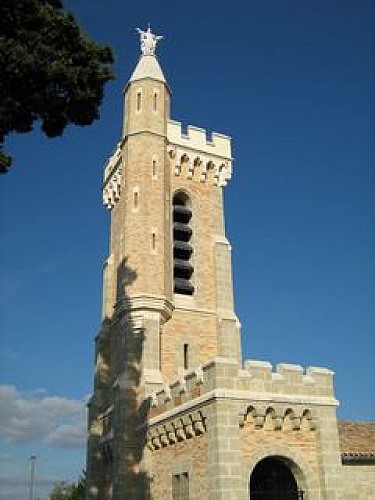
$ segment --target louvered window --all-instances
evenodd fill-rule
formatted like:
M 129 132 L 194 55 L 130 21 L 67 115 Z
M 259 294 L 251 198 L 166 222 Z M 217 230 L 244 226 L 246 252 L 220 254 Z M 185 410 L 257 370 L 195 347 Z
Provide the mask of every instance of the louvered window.
M 192 295 L 194 292 L 194 287 L 191 281 L 194 270 L 192 263 L 193 248 L 191 244 L 193 231 L 191 226 L 192 212 L 189 206 L 189 198 L 183 193 L 177 193 L 173 199 L 173 245 L 174 267 L 174 292 L 179 294 Z

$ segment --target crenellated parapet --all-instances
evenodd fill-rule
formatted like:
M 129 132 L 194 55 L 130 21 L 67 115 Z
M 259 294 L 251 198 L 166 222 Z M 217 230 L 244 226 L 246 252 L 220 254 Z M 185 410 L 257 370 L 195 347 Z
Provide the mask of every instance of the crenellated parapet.
M 103 202 L 106 207 L 111 210 L 119 199 L 120 197 L 121 184 L 123 172 L 123 166 L 122 151 L 119 142 L 116 148 L 112 155 L 108 159 L 104 169 L 103 190 Z
M 200 182 L 208 182 L 215 185 L 221 186 L 225 186 L 232 176 L 231 139 L 225 135 L 213 132 L 208 139 L 206 130 L 193 126 L 187 126 L 187 133 L 182 132 L 182 125 L 180 122 L 169 120 L 167 126 L 168 152 L 170 158 L 173 163 L 175 176 L 180 176 Z
M 267 398 L 271 394 L 277 399 L 283 398 L 296 400 L 310 396 L 310 400 L 325 401 L 337 404 L 337 402 L 334 398 L 333 381 L 333 372 L 327 368 L 315 367 L 309 367 L 305 369 L 302 366 L 293 364 L 277 364 L 274 368 L 269 362 L 254 360 L 248 360 L 241 371 L 239 379 L 239 389 L 258 394 L 264 398 Z
M 221 187 L 225 186 L 230 179 L 232 174 L 231 141 L 229 136 L 213 132 L 208 138 L 206 130 L 193 126 L 187 126 L 187 133 L 183 133 L 181 122 L 169 120 L 167 124 L 167 135 L 168 143 L 167 150 L 169 158 L 173 165 L 173 171 L 174 175 L 204 183 L 206 182 Z M 121 196 L 121 186 L 124 168 L 121 142 L 119 142 L 115 150 L 106 163 L 104 168 L 103 191 L 103 203 L 111 211 Z
M 268 425 L 276 429 L 315 429 L 314 410 L 317 406 L 335 406 L 339 403 L 334 397 L 332 381 L 333 372 L 325 368 L 309 367 L 305 369 L 298 365 L 290 364 L 279 364 L 274 367 L 268 362 L 252 360 L 246 361 L 244 369 L 240 369 L 235 359 L 216 358 L 206 364 L 181 376 L 171 384 L 166 385 L 152 394 L 148 426 L 151 431 L 154 425 L 159 426 L 185 412 L 200 411 L 213 400 L 228 399 L 238 401 L 241 408 L 239 425 L 252 421 L 257 429 Z
M 332 372 L 324 368 L 309 367 L 305 369 L 298 365 L 288 364 L 279 364 L 274 367 L 268 362 L 250 360 L 246 362 L 242 370 L 234 359 L 216 358 L 194 370 L 188 371 L 173 382 L 160 388 L 149 397 L 150 408 L 147 423 L 141 424 L 137 431 L 145 435 L 147 447 L 152 452 L 177 445 L 182 442 L 204 437 L 211 430 L 212 405 L 220 401 L 228 401 L 224 407 L 237 409 L 239 432 L 278 431 L 282 434 L 292 432 L 296 439 L 314 439 L 313 434 L 321 424 L 319 407 L 335 406 L 337 402 L 334 397 L 332 386 Z
M 181 406 L 180 405 L 195 399 L 203 394 L 203 387 L 204 379 L 203 368 L 200 367 L 196 369 L 188 372 L 174 381 L 170 384 L 166 385 L 151 395 L 151 407 L 150 414 L 151 418 L 165 412 Z

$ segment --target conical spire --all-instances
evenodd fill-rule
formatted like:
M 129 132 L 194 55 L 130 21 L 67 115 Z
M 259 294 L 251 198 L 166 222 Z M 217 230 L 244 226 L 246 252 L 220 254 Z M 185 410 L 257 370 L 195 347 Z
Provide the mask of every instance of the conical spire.
M 140 46 L 142 54 L 130 78 L 129 83 L 146 78 L 150 78 L 156 80 L 166 83 L 166 81 L 161 68 L 155 54 L 156 45 L 158 41 L 162 39 L 162 36 L 154 35 L 151 30 L 149 25 L 147 31 L 143 31 L 137 27 L 137 30 L 140 35 Z

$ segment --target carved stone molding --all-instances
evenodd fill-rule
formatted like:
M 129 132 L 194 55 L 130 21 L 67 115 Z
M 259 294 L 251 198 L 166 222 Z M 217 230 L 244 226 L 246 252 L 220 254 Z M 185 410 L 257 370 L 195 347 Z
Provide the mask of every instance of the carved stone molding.
M 127 316 L 131 315 L 131 319 L 133 322 L 137 319 L 138 315 L 147 311 L 152 312 L 160 313 L 161 319 L 164 323 L 170 318 L 174 309 L 174 305 L 169 300 L 164 297 L 153 296 L 149 295 L 140 295 L 136 296 L 128 297 L 125 299 L 120 299 L 115 306 L 115 314 L 117 318 L 122 318 L 121 321 L 127 321 Z
M 154 427 L 147 432 L 147 445 L 150 450 L 153 451 L 190 439 L 203 434 L 206 432 L 206 418 L 200 410 L 198 410 L 163 424 Z
M 299 408 L 295 410 L 291 408 L 286 409 L 270 407 L 255 408 L 254 406 L 248 406 L 244 412 L 239 414 L 239 427 L 251 426 L 254 430 L 265 429 L 263 430 L 285 431 L 289 430 L 298 431 L 314 431 L 316 428 L 315 419 L 313 418 L 311 410 L 306 408 L 301 409 Z
M 231 159 L 217 157 L 196 151 L 192 151 L 179 146 L 169 146 L 168 151 L 169 157 L 173 167 L 174 176 L 184 176 L 188 179 L 195 180 L 202 183 L 207 182 L 222 187 L 226 186 L 232 175 L 232 163 Z

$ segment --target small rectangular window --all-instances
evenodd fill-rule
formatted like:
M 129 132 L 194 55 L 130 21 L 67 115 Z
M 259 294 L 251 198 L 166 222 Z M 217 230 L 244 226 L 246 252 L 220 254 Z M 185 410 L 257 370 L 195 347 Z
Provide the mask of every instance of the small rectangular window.
M 189 476 L 187 472 L 183 472 L 185 473 L 177 474 L 173 475 L 172 480 L 172 500 L 189 500 Z
M 172 499 L 174 500 L 178 500 L 180 499 L 179 495 L 180 487 L 179 482 L 180 484 L 180 475 L 173 475 L 172 480 Z

